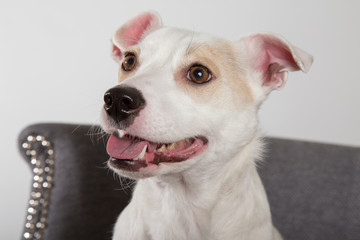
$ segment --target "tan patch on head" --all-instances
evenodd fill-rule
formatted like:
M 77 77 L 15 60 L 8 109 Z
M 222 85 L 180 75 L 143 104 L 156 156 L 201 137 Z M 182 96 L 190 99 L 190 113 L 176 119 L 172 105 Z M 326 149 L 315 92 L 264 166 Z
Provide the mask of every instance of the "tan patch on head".
M 118 83 L 120 83 L 126 79 L 134 75 L 139 67 L 140 65 L 139 59 L 140 53 L 140 49 L 138 48 L 133 48 L 135 49 L 130 49 L 126 51 L 122 54 L 122 58 L 120 66 L 118 72 Z M 124 57 L 127 52 L 130 52 L 134 54 L 137 58 L 137 63 L 134 69 L 130 71 L 124 71 L 122 67 L 122 63 L 124 59 Z
M 253 102 L 253 96 L 250 88 L 246 80 L 246 73 L 243 68 L 237 52 L 234 46 L 229 42 L 219 40 L 216 44 L 201 44 L 190 46 L 187 50 L 184 58 L 178 69 L 175 73 L 175 78 L 177 85 L 193 99 L 198 102 L 209 103 L 217 107 L 225 108 L 234 106 L 238 109 Z M 199 64 L 204 66 L 209 69 L 213 76 L 212 80 L 203 84 L 197 84 L 187 79 L 187 72 L 193 64 Z

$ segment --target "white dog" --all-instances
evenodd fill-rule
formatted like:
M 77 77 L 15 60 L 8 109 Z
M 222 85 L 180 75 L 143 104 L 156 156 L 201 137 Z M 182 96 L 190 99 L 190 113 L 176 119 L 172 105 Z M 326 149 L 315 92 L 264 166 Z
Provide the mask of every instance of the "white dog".
M 282 239 L 273 226 L 267 198 L 255 164 L 261 157 L 263 146 L 258 127 L 258 109 L 271 91 L 283 87 L 288 71 L 308 71 L 313 61 L 311 56 L 290 44 L 280 36 L 264 33 L 251 35 L 234 42 L 201 33 L 173 28 L 163 27 L 160 17 L 156 13 L 148 12 L 135 17 L 117 30 L 113 37 L 113 56 L 120 63 L 119 84 L 105 93 L 105 104 L 102 113 L 102 128 L 111 135 L 106 149 L 111 157 L 108 166 L 120 175 L 138 180 L 131 201 L 121 214 L 115 226 L 113 240 L 145 239 L 166 240 L 232 240 L 236 239 L 251 240 L 263 240 Z

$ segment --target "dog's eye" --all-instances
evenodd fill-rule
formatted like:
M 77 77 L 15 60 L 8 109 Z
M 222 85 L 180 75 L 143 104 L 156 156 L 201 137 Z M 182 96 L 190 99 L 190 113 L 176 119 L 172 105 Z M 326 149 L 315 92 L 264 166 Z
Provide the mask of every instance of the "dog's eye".
M 210 71 L 205 67 L 201 65 L 193 65 L 189 70 L 187 74 L 187 79 L 198 84 L 206 83 L 212 79 L 212 75 Z
M 134 53 L 128 52 L 129 53 L 125 53 L 125 57 L 123 62 L 122 63 L 122 69 L 125 71 L 129 71 L 133 70 L 136 65 L 137 61 L 136 55 Z

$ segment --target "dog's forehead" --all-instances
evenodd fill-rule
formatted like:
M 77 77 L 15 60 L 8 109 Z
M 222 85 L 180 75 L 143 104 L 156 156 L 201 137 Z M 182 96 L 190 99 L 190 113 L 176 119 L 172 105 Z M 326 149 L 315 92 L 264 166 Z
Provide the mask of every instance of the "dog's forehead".
M 148 35 L 140 45 L 141 53 L 145 55 L 151 54 L 153 56 L 152 61 L 156 58 L 168 62 L 169 58 L 174 59 L 177 57 L 183 57 L 184 54 L 189 53 L 188 51 L 193 47 L 204 43 L 211 44 L 215 45 L 218 38 L 209 34 L 196 32 L 188 30 L 168 27 L 164 27 L 155 31 Z

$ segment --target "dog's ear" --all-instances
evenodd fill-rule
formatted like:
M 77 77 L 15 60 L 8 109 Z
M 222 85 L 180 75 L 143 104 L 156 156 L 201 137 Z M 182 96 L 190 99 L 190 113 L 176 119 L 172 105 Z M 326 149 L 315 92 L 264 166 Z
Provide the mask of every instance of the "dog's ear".
M 123 25 L 117 30 L 113 36 L 112 41 L 113 45 L 112 52 L 113 57 L 117 62 L 121 61 L 122 55 L 122 51 L 127 48 L 134 45 L 138 44 L 142 40 L 152 31 L 162 26 L 162 22 L 160 17 L 157 13 L 153 12 L 145 12 L 130 20 Z
M 254 71 L 260 73 L 262 82 L 260 83 L 266 94 L 268 94 L 273 90 L 282 88 L 286 81 L 288 71 L 295 71 L 300 70 L 307 73 L 313 63 L 313 57 L 307 53 L 296 47 L 291 45 L 290 43 L 280 36 L 268 33 L 261 33 L 248 36 L 244 39 L 249 56 L 251 67 Z

